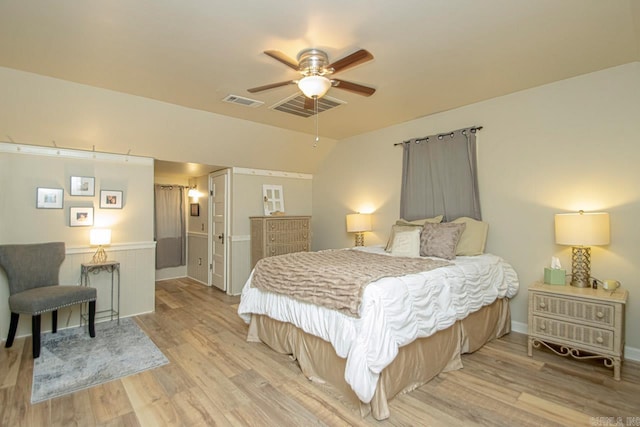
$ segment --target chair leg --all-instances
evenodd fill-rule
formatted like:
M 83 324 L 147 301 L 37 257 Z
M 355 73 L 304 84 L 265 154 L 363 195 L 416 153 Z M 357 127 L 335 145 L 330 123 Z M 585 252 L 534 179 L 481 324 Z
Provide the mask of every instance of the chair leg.
M 90 301 L 89 304 L 89 333 L 91 338 L 95 337 L 95 321 L 96 305 L 96 301 Z
M 39 357 L 40 353 L 40 342 L 41 320 L 41 315 L 33 315 L 32 318 L 32 337 L 33 357 L 34 359 Z
M 57 324 L 58 314 L 57 310 L 53 310 L 51 313 L 52 319 L 52 333 L 56 333 L 57 331 Z
M 15 336 L 17 329 L 19 317 L 19 313 L 17 313 L 11 312 L 11 316 L 10 325 L 8 336 L 5 345 L 6 348 L 10 348 L 12 346 Z

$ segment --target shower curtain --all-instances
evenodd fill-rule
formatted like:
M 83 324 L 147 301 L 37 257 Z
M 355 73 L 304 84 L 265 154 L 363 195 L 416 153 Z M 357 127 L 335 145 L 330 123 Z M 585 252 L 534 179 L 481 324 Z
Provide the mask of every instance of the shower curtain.
M 155 185 L 155 226 L 156 256 L 156 269 L 181 266 L 186 264 L 186 245 L 184 189 L 182 186 L 164 185 Z

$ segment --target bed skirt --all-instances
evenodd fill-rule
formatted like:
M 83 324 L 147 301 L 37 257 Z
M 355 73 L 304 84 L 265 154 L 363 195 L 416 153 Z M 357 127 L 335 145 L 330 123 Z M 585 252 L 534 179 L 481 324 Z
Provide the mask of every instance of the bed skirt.
M 278 321 L 262 315 L 252 315 L 247 341 L 263 342 L 277 352 L 291 355 L 299 364 L 304 375 L 311 380 L 322 383 L 327 382 L 336 388 L 347 401 L 360 407 L 360 413 L 364 417 L 371 413 L 376 420 L 386 419 L 390 416 L 388 402 L 398 394 L 408 392 L 425 384 L 440 373 L 462 368 L 461 354 L 473 352 L 482 347 L 486 342 L 510 332 L 510 321 L 509 300 L 500 299 L 472 314 L 448 328 L 426 338 L 421 338 L 399 349 L 399 353 L 392 363 L 382 371 L 374 396 L 370 403 L 362 403 L 344 379 L 346 360 L 338 356 L 330 343 L 307 333 L 291 324 Z

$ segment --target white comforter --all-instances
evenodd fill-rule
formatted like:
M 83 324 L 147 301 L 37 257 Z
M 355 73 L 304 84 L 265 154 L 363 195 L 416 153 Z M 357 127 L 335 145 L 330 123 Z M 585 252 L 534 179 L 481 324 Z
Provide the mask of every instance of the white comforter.
M 308 333 L 322 338 L 332 344 L 338 356 L 346 359 L 345 380 L 364 403 L 370 402 L 375 391 L 380 372 L 394 360 L 400 347 L 409 344 L 417 338 L 426 337 L 446 328 L 499 298 L 515 296 L 519 286 L 517 274 L 501 257 L 490 254 L 471 257 L 457 257 L 451 266 L 436 269 L 426 272 L 398 277 L 384 278 L 371 283 L 365 288 L 360 309 L 360 318 L 350 317 L 336 311 L 294 300 L 283 295 L 265 292 L 251 287 L 251 276 L 244 286 L 238 312 L 245 322 L 250 323 L 251 313 L 266 315 L 279 321 L 291 323 Z M 385 253 L 382 248 L 370 247 L 363 249 L 379 253 Z

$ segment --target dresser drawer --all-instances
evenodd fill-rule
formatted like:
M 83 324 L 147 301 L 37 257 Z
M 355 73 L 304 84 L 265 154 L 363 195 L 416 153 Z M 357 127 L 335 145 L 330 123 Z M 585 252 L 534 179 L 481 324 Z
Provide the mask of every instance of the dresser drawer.
M 305 242 L 309 241 L 309 230 L 294 230 L 296 231 L 276 232 L 266 232 L 266 245 L 277 244 L 288 244 L 300 242 Z
M 272 219 L 270 220 L 266 220 L 266 232 L 274 232 L 278 233 L 281 232 L 302 231 L 302 230 L 309 231 L 309 220 L 305 219 L 290 219 L 285 221 L 281 220 L 276 220 Z
M 532 308 L 534 315 L 550 315 L 555 317 L 587 322 L 596 325 L 605 325 L 611 327 L 615 327 L 615 306 L 611 304 L 572 299 L 537 293 L 532 294 L 533 301 Z
M 529 333 L 542 339 L 547 338 L 551 341 L 555 341 L 561 343 L 570 343 L 585 345 L 594 348 L 610 351 L 614 351 L 614 332 L 607 329 L 601 329 L 573 323 L 561 321 L 544 317 L 533 316 L 533 330 Z
M 266 252 L 265 256 L 271 256 L 282 255 L 290 253 L 299 252 L 304 252 L 309 251 L 309 244 L 304 242 L 292 244 L 281 244 L 267 245 Z

